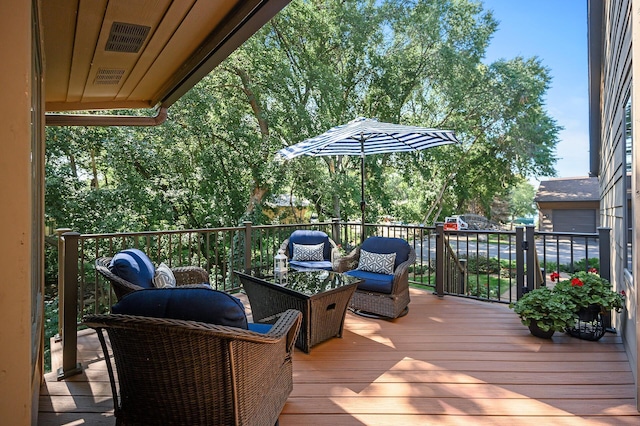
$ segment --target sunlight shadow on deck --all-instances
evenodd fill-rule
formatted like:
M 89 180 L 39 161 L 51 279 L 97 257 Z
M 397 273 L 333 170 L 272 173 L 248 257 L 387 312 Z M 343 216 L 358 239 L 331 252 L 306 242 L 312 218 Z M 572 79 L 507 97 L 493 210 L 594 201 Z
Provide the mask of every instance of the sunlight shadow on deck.
M 467 424 L 482 419 L 491 424 L 539 424 L 549 420 L 556 424 L 633 424 L 638 421 L 633 394 L 633 379 L 620 338 L 613 335 L 603 338 L 602 342 L 585 342 L 560 333 L 549 341 L 534 338 L 510 309 L 502 305 L 452 297 L 438 298 L 430 294 L 412 289 L 412 302 L 409 315 L 394 321 L 369 319 L 347 314 L 344 338 L 330 340 L 315 347 L 310 355 L 294 353 L 294 391 L 283 413 L 281 425 L 312 415 L 334 416 L 338 419 L 350 419 L 347 424 L 378 424 L 376 419 L 385 424 L 413 419 L 418 425 L 425 420 L 447 424 Z
M 506 306 L 447 296 L 439 298 L 427 292 L 411 289 L 411 310 L 407 316 L 391 321 L 369 319 L 347 313 L 343 338 L 335 338 L 314 346 L 309 355 L 296 349 L 293 364 L 294 387 L 280 417 L 280 426 L 308 424 L 323 426 L 410 425 L 477 425 L 519 426 L 562 425 L 638 425 L 640 420 L 635 404 L 635 384 L 621 338 L 610 333 L 597 342 L 586 342 L 559 333 L 548 341 L 533 337 Z M 78 333 L 84 373 L 61 382 L 55 381 L 55 374 L 47 376 L 40 402 L 40 425 L 80 424 L 113 425 L 115 421 L 107 372 L 95 333 L 89 330 Z

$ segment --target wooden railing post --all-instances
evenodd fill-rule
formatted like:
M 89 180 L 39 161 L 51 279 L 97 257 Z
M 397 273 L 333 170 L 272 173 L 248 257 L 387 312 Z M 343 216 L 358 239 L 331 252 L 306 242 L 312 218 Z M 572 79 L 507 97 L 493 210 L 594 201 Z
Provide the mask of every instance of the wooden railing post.
M 517 291 L 516 295 L 518 300 L 523 296 L 525 288 L 524 285 L 525 280 L 524 279 L 525 268 L 524 267 L 525 263 L 524 252 L 525 243 L 524 238 L 524 227 L 520 226 L 515 228 L 516 234 L 516 281 Z
M 61 302 L 64 298 L 64 239 L 62 236 L 64 233 L 72 231 L 70 228 L 59 228 L 54 231 L 58 238 L 58 302 L 58 330 L 54 340 L 58 342 L 62 340 L 62 330 L 64 310 L 64 304 Z
M 81 365 L 77 363 L 78 289 L 78 242 L 81 234 L 74 232 L 65 232 L 60 236 L 61 240 L 63 261 L 58 265 L 62 265 L 62 271 L 63 280 L 59 289 L 59 308 L 61 312 L 62 325 L 61 329 L 62 333 L 62 367 L 58 368 L 57 379 L 62 380 L 82 372 Z
M 444 230 L 443 223 L 436 223 L 436 268 L 435 275 L 436 279 L 435 294 L 440 297 L 444 297 L 445 262 L 444 261 L 444 243 L 445 245 Z
M 247 274 L 250 271 L 252 262 L 251 250 L 252 232 L 252 221 L 244 221 L 243 223 L 245 227 L 244 250 L 244 269 Z

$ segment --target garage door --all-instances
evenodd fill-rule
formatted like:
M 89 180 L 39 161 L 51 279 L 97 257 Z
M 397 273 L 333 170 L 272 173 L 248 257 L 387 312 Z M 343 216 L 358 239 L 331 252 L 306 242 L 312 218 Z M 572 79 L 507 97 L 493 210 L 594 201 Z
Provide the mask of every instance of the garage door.
M 575 209 L 573 210 L 553 210 L 552 216 L 553 224 L 553 230 L 556 232 L 579 232 L 592 233 L 596 232 L 596 209 Z

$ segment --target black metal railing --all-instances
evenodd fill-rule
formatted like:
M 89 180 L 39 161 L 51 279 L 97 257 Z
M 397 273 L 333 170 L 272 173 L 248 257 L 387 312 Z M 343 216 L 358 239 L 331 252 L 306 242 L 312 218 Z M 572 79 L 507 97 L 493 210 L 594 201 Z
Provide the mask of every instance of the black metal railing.
M 77 329 L 83 315 L 108 312 L 116 299 L 109 285 L 95 270 L 95 259 L 104 256 L 112 256 L 120 250 L 132 247 L 145 251 L 156 264 L 163 262 L 170 266 L 198 265 L 209 271 L 211 287 L 228 292 L 239 291 L 240 284 L 232 272 L 258 266 L 271 268 L 279 246 L 295 229 L 312 229 L 324 231 L 347 253 L 361 242 L 361 224 L 334 220 L 330 222 L 286 225 L 254 225 L 246 221 L 243 226 L 209 229 L 138 232 L 111 234 L 80 234 L 67 229 L 58 229 L 59 251 L 58 261 L 59 333 L 63 347 L 63 365 L 57 375 L 62 379 L 78 372 L 76 361 L 76 343 Z M 439 296 L 454 295 L 507 303 L 514 301 L 529 289 L 546 284 L 547 271 L 557 270 L 568 272 L 597 265 L 602 277 L 609 278 L 609 229 L 602 228 L 597 234 L 537 233 L 532 226 L 511 231 L 473 231 L 445 232 L 441 223 L 434 227 L 391 224 L 365 224 L 365 235 L 403 238 L 416 250 L 416 263 L 410 268 L 409 281 L 413 286 L 431 289 Z
M 513 303 L 529 290 L 550 284 L 551 273 L 556 272 L 562 275 L 567 275 L 580 270 L 596 269 L 605 279 L 610 279 L 610 228 L 601 228 L 594 233 L 536 232 L 533 226 L 517 227 L 514 231 L 479 231 L 441 232 L 443 243 L 443 293 L 497 302 Z

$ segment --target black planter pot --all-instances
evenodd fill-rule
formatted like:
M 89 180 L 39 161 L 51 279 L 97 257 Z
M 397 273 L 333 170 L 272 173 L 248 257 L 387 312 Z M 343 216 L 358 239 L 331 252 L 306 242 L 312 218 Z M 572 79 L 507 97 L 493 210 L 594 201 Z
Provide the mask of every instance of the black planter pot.
M 604 324 L 604 317 L 602 314 L 602 310 L 600 305 L 591 305 L 586 308 L 583 308 L 579 310 L 576 316 L 576 322 L 574 326 L 566 330 L 571 336 L 590 341 L 596 341 L 603 337 L 606 331 Z
M 547 339 L 551 339 L 555 331 L 556 330 L 550 329 L 548 331 L 544 331 L 538 327 L 537 322 L 533 321 L 531 321 L 529 327 L 529 329 L 532 335 L 541 338 Z

